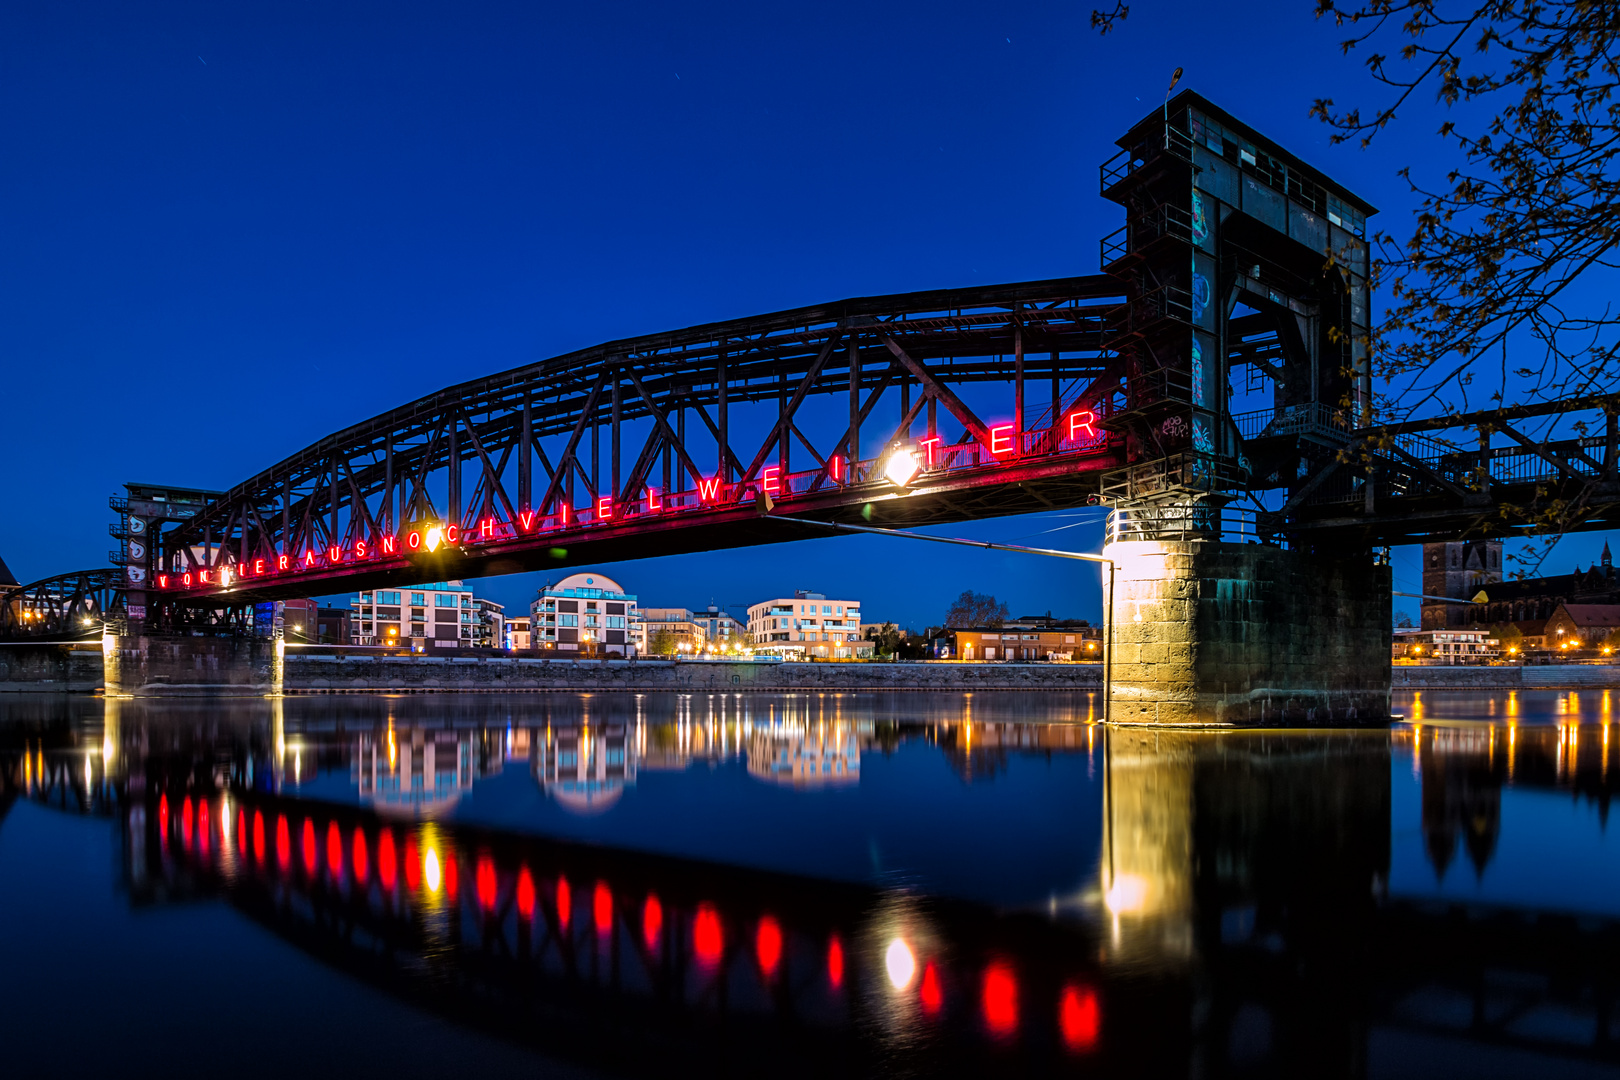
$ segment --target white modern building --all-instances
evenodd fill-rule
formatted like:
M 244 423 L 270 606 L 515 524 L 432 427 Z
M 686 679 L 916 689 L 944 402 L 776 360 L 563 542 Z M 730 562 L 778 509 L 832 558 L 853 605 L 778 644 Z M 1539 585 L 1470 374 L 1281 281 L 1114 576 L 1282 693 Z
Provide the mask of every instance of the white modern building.
M 637 618 L 637 597 L 627 593 L 617 581 L 593 571 L 573 574 L 539 590 L 531 606 L 531 647 L 541 650 L 556 650 L 559 654 L 625 656 L 635 655 L 636 647 L 632 634 L 632 624 Z
M 481 617 L 498 614 L 500 606 L 487 601 L 479 601 L 461 581 L 450 581 L 397 589 L 367 590 L 351 598 L 350 641 L 358 645 L 407 645 L 423 652 L 435 649 L 472 647 L 485 639 Z M 496 609 L 492 614 L 479 606 Z
M 747 631 L 752 635 L 755 649 L 790 655 L 828 659 L 850 659 L 871 656 L 873 644 L 861 638 L 861 615 L 859 601 L 830 599 L 820 592 L 797 591 L 793 597 L 766 600 L 749 606 Z

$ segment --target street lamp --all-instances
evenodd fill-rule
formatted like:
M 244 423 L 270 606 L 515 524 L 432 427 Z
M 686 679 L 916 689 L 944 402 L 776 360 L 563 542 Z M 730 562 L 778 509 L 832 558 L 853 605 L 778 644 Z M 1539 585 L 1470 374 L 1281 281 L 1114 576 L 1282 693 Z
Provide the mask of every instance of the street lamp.
M 884 474 L 895 486 L 905 488 L 921 471 L 915 454 L 909 449 L 899 447 L 892 452 L 885 466 Z

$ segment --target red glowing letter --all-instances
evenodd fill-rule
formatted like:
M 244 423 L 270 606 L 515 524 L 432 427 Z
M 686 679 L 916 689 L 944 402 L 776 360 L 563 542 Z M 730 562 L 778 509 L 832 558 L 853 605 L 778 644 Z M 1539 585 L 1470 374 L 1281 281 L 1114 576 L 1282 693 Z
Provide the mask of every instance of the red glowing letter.
M 837 456 L 833 456 L 828 459 L 827 464 L 828 473 L 833 481 L 837 483 L 842 483 L 842 459 Z
M 700 478 L 697 483 L 700 502 L 705 503 L 713 501 L 718 493 L 720 478 L 716 476 L 705 479 Z
M 571 889 L 566 877 L 559 877 L 556 889 L 556 903 L 559 922 L 565 934 L 568 932 L 568 928 L 571 923 Z
M 283 554 L 278 557 L 278 571 L 289 569 L 290 559 L 288 555 Z
M 199 583 L 208 583 L 209 579 L 207 570 L 200 570 L 198 573 L 198 577 Z
M 1014 425 L 1008 424 L 989 428 L 990 440 L 989 448 L 992 454 L 1002 454 L 1011 452 L 1013 448 L 1009 433 L 1013 431 Z
M 533 511 L 525 511 L 519 514 L 520 523 L 522 531 L 529 531 L 537 514 Z
M 306 549 L 305 555 L 303 561 L 303 565 L 306 567 L 310 567 L 315 565 L 315 557 L 312 549 Z
M 305 818 L 301 836 L 301 847 L 306 873 L 313 875 L 316 867 L 317 852 L 315 828 L 312 819 Z
M 183 585 L 189 587 L 192 583 L 192 574 L 188 572 L 182 575 L 182 579 Z
M 328 870 L 334 877 L 340 875 L 342 867 L 343 849 L 341 834 L 337 823 L 334 821 L 329 823 L 327 839 L 327 858 Z
M 368 870 L 368 853 L 365 835 L 359 826 L 356 826 L 353 837 L 352 858 L 355 879 L 363 885 L 366 881 Z
M 366 555 L 366 545 L 364 540 L 356 540 L 354 550 L 355 558 L 364 558 Z
M 613 516 L 613 505 L 611 496 L 603 496 L 598 498 L 596 508 L 596 514 L 597 520 L 610 520 Z
M 918 445 L 924 449 L 926 465 L 931 468 L 935 463 L 935 446 L 941 442 L 941 438 L 937 435 L 918 440 Z
M 407 545 L 410 549 L 415 550 L 419 548 L 421 543 L 421 537 L 418 531 L 412 531 L 407 538 Z
M 378 846 L 379 874 L 383 885 L 386 889 L 392 890 L 395 881 L 396 869 L 395 845 L 391 830 L 383 829 L 379 837 Z
M 342 557 L 341 547 L 335 546 L 329 546 L 327 554 L 328 564 L 334 564 L 341 561 Z
M 494 518 L 485 518 L 480 522 L 479 529 L 479 533 L 480 539 L 489 538 L 493 538 L 496 522 Z
M 254 574 L 257 575 L 265 573 L 265 561 L 262 559 L 256 559 L 254 563 Z
M 648 508 L 649 512 L 659 512 L 662 508 L 662 501 L 658 494 L 657 489 L 652 488 L 648 488 L 647 499 Z
M 158 582 L 159 588 L 168 588 L 168 575 L 158 575 Z
M 386 555 L 395 555 L 396 537 L 392 536 L 385 536 L 381 538 L 382 548 L 382 553 Z
M 559 504 L 558 509 L 558 522 L 559 526 L 566 526 L 568 522 L 569 512 L 569 508 L 568 504 Z
M 460 532 L 459 525 L 447 525 L 444 532 L 445 540 L 449 543 L 457 543 L 459 538 Z
M 487 910 L 493 910 L 495 905 L 497 886 L 496 874 L 492 858 L 488 854 L 479 855 L 476 865 L 475 874 L 476 893 L 480 904 Z
M 1068 438 L 1072 440 L 1078 438 L 1078 432 L 1083 430 L 1087 438 L 1096 438 L 1096 433 L 1092 426 L 1095 416 L 1093 412 L 1085 410 L 1079 410 L 1069 415 L 1068 421 Z
M 780 493 L 779 466 L 771 466 L 763 470 L 761 474 L 765 493 L 769 495 L 775 495 Z

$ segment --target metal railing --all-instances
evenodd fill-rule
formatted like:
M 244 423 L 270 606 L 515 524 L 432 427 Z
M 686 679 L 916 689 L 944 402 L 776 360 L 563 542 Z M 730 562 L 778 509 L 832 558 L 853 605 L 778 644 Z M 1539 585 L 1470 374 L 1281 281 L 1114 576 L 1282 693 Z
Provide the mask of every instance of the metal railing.
M 1106 524 L 1106 542 L 1150 541 L 1251 543 L 1285 547 L 1286 543 L 1274 515 L 1202 501 L 1115 508 L 1109 512 Z
M 1194 142 L 1190 133 L 1171 125 L 1166 125 L 1160 138 L 1151 143 L 1145 142 L 1122 150 L 1104 162 L 1099 166 L 1100 192 L 1104 194 L 1132 176 L 1162 153 L 1169 153 L 1188 162 L 1192 159 Z
M 1276 436 L 1307 434 L 1331 434 L 1347 440 L 1355 429 L 1348 412 L 1317 401 L 1279 409 L 1264 409 L 1232 416 L 1232 420 L 1242 438 L 1252 439 Z

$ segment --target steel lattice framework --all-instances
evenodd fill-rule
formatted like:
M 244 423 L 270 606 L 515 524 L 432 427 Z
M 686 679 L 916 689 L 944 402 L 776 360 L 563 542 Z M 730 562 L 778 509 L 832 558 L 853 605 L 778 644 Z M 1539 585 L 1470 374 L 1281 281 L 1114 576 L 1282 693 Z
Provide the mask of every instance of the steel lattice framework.
M 71 572 L 11 589 L 0 595 L 0 639 L 31 638 L 50 640 L 84 637 L 90 629 L 99 637 L 104 621 L 123 614 L 124 571 L 118 567 Z

